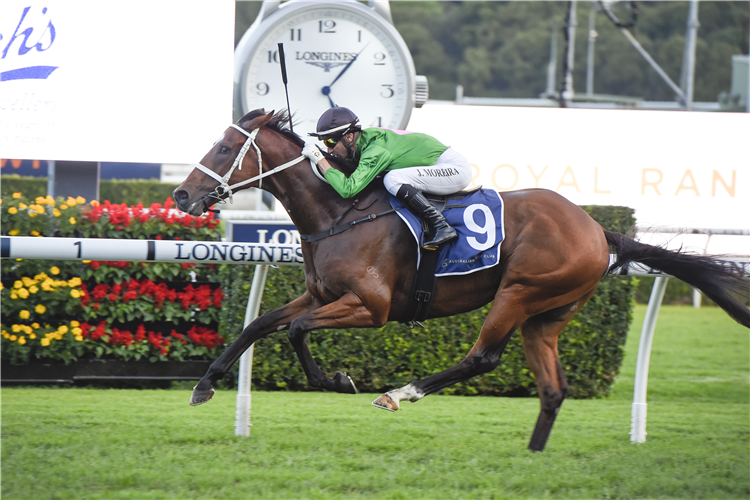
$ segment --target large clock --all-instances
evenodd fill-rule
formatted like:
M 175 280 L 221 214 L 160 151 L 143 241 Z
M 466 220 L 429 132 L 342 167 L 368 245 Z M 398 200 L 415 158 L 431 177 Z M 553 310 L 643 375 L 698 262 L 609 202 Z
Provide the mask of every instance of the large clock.
M 363 127 L 406 128 L 413 108 L 421 106 L 427 99 L 427 79 L 416 75 L 412 58 L 405 43 L 392 24 L 388 2 L 371 2 L 372 8 L 351 0 L 315 2 L 291 0 L 287 2 L 265 1 L 255 22 L 243 36 L 235 51 L 235 79 L 234 112 L 236 120 L 250 110 L 261 108 L 278 110 L 286 107 L 285 91 L 280 70 L 278 44 L 283 43 L 288 78 L 289 106 L 294 118 L 294 131 L 303 136 L 314 131 L 318 119 L 323 112 L 333 106 L 345 106 L 357 114 Z

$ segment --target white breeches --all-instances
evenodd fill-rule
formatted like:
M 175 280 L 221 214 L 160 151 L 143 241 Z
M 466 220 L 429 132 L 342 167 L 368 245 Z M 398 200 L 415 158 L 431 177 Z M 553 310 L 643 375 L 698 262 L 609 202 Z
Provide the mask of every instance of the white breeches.
M 419 166 L 403 168 L 388 172 L 384 178 L 384 184 L 389 193 L 395 196 L 402 185 L 407 184 L 414 186 L 421 192 L 440 195 L 447 195 L 462 190 L 471 182 L 472 170 L 468 161 L 465 157 L 453 149 L 449 147 L 438 159 L 436 164 L 431 166 Z

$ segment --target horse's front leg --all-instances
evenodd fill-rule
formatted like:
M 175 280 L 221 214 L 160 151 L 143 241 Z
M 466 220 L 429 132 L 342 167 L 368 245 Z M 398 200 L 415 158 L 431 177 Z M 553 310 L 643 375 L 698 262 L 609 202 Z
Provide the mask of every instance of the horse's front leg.
M 194 388 L 190 401 L 190 405 L 199 405 L 210 400 L 215 392 L 212 386 L 216 381 L 224 377 L 228 370 L 251 345 L 258 340 L 274 332 L 287 329 L 294 319 L 303 314 L 315 309 L 320 305 L 314 297 L 308 291 L 303 296 L 284 306 L 259 317 L 248 325 L 237 339 L 226 349 L 224 353 L 211 364 L 207 372 Z
M 347 328 L 380 327 L 384 325 L 387 320 L 390 303 L 389 299 L 377 300 L 370 301 L 369 307 L 365 305 L 360 297 L 353 293 L 348 293 L 335 302 L 326 305 L 309 313 L 301 315 L 293 321 L 289 328 L 288 337 L 296 352 L 311 386 L 318 387 L 341 393 L 357 393 L 354 382 L 344 373 L 337 371 L 333 378 L 328 377 L 314 361 L 307 342 L 308 333 L 312 330 L 324 328 L 338 329 Z

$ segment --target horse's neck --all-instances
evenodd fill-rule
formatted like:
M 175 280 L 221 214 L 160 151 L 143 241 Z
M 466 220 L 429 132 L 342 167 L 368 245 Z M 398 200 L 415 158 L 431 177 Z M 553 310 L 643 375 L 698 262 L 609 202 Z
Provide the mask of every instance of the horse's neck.
M 301 234 L 310 234 L 328 229 L 336 219 L 340 217 L 351 205 L 354 200 L 344 200 L 331 186 L 317 178 L 313 172 L 308 160 L 303 160 L 298 164 L 288 169 L 266 178 L 268 191 L 275 196 L 284 207 Z M 299 154 L 297 145 L 286 149 L 292 152 L 285 154 L 276 162 L 279 164 L 294 160 Z M 277 165 L 269 165 L 265 168 L 272 168 Z

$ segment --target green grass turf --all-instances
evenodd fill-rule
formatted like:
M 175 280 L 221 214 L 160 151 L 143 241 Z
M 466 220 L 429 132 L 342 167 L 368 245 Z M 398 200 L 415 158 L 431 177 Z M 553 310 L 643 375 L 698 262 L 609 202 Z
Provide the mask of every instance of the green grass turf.
M 84 498 L 131 499 L 170 498 L 431 498 L 750 498 L 750 332 L 716 309 L 669 306 L 661 311 L 653 348 L 649 385 L 647 443 L 636 445 L 629 443 L 630 414 L 636 353 L 645 307 L 637 308 L 621 374 L 609 399 L 565 401 L 545 452 L 533 454 L 526 449 L 538 411 L 538 400 L 434 395 L 394 413 L 371 408 L 372 393 L 353 396 L 324 393 L 254 393 L 251 437 L 234 437 L 234 391 L 219 391 L 212 402 L 198 407 L 188 407 L 189 390 L 125 390 L 2 388 L 2 499 Z

